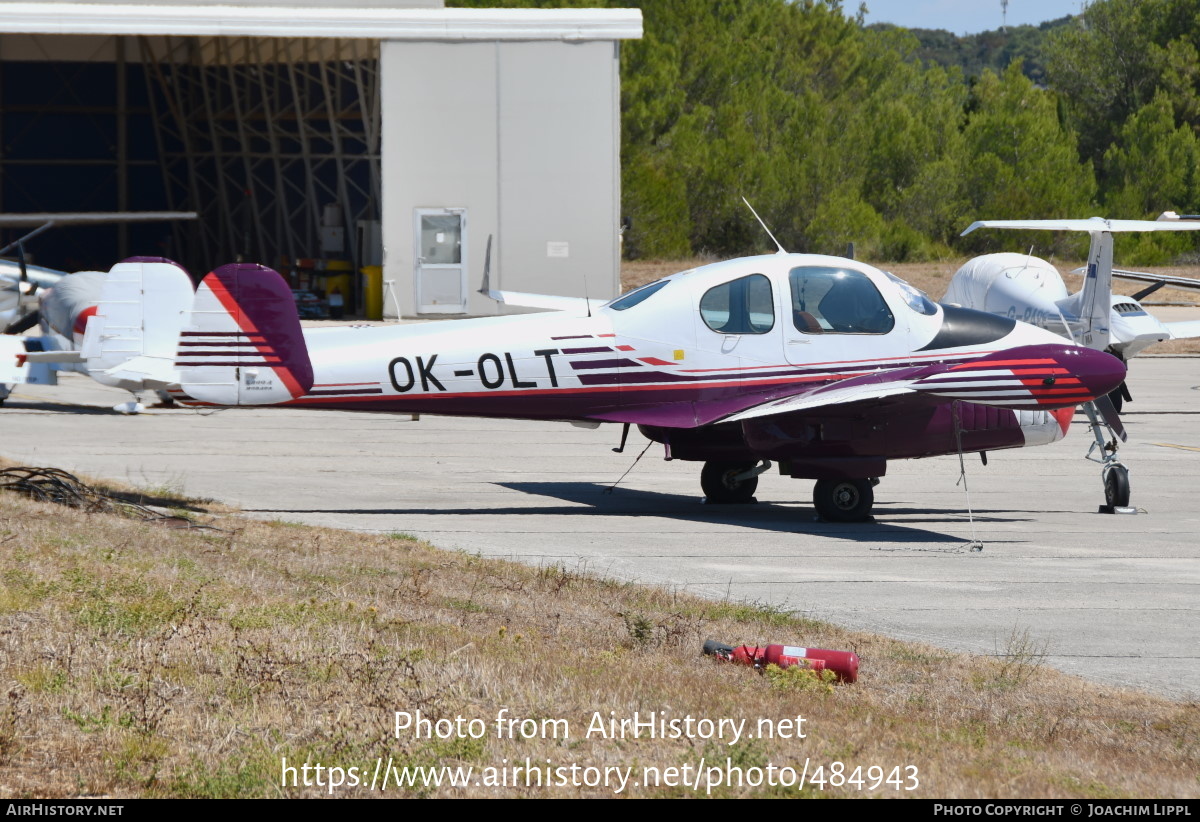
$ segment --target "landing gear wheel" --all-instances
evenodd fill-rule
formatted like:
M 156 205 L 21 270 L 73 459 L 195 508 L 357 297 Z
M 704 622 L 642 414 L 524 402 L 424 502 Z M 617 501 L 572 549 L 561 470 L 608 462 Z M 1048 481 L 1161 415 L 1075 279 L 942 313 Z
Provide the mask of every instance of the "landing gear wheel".
M 1111 508 L 1123 508 L 1129 506 L 1130 492 L 1130 485 L 1128 475 L 1128 469 L 1123 465 L 1117 464 L 1109 467 L 1104 474 L 1104 481 L 1106 504 Z
M 822 519 L 833 522 L 861 522 L 869 519 L 873 503 L 873 486 L 879 481 L 870 479 L 856 479 L 854 480 L 818 480 L 814 486 L 813 497 L 814 506 Z
M 754 476 L 740 481 L 735 478 L 739 475 L 754 468 L 754 464 L 733 463 L 710 461 L 705 463 L 701 475 L 701 485 L 708 503 L 713 504 L 741 504 L 753 502 L 758 483 L 758 477 Z

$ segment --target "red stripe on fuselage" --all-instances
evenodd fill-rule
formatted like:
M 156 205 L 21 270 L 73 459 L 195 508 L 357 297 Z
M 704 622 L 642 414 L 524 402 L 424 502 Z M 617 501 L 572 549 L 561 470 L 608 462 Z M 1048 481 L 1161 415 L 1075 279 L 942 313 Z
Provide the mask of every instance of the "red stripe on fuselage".
M 951 370 L 955 370 L 975 368 L 987 368 L 1021 366 L 1051 365 L 1056 366 L 1060 365 L 1055 359 L 1024 359 L 1022 360 L 988 360 L 968 362 L 953 366 Z

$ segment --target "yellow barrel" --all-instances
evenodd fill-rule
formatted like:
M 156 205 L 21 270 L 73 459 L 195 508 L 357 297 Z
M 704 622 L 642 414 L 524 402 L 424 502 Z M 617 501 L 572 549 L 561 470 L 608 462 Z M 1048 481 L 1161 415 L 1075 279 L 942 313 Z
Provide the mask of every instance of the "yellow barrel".
M 349 309 L 351 300 L 351 273 L 346 274 L 328 275 L 322 278 L 324 284 L 325 296 L 327 300 L 329 296 L 335 289 L 340 290 L 345 300 L 345 304 Z
M 383 320 L 383 266 L 366 266 L 360 269 L 363 276 L 363 288 L 365 315 L 368 320 Z

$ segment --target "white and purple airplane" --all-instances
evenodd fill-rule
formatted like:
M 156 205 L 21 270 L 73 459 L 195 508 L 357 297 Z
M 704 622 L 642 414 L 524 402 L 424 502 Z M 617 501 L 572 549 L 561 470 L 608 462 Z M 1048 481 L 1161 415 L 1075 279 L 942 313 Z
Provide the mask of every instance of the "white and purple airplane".
M 1124 378 L 1124 364 L 1107 353 L 1072 344 L 1043 329 L 994 314 L 937 305 L 908 284 L 861 261 L 783 252 L 708 265 L 661 279 L 601 305 L 581 299 L 487 292 L 505 302 L 557 309 L 544 313 L 394 326 L 301 329 L 288 284 L 272 269 L 247 263 L 222 266 L 203 279 L 178 339 L 175 375 L 181 401 L 222 406 L 280 406 L 569 421 L 590 426 L 608 422 L 633 426 L 665 448 L 666 458 L 704 462 L 701 484 L 710 502 L 752 502 L 759 475 L 776 462 L 784 475 L 817 480 L 813 495 L 816 510 L 829 521 L 862 521 L 870 516 L 875 486 L 891 460 L 1039 445 L 1063 438 L 1076 405 L 1102 399 Z M 1109 505 L 1127 505 L 1128 486 L 1122 465 L 1104 466 Z M 95 320 L 107 321 L 108 306 L 101 301 Z M 157 266 L 166 261 L 135 261 L 122 266 Z

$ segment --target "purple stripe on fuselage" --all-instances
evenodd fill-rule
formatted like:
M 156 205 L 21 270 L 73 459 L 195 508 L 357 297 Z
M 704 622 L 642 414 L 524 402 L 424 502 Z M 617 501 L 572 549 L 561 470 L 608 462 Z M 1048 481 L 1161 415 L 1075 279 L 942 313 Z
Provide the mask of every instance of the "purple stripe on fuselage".
M 708 375 L 701 377 L 677 374 L 661 371 L 644 371 L 634 373 L 624 372 L 601 374 L 582 374 L 576 375 L 582 384 L 592 386 L 611 384 L 630 384 L 664 382 L 677 383 L 723 383 L 731 385 L 752 384 L 757 381 L 766 379 L 791 378 L 816 383 L 826 379 L 833 380 L 844 379 L 846 375 L 842 373 L 829 373 L 811 374 L 792 371 L 764 372 L 726 376 L 716 375 Z
M 573 362 L 571 364 L 572 368 L 579 370 L 584 370 L 610 368 L 641 368 L 643 364 L 627 359 L 607 359 L 600 360 Z
M 597 353 L 610 352 L 614 349 L 607 346 L 600 346 L 598 347 L 564 348 L 561 353 L 565 355 L 571 355 Z

